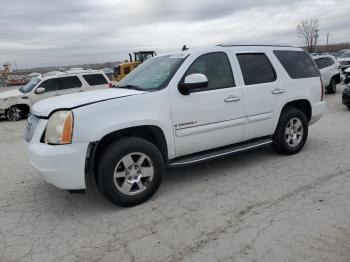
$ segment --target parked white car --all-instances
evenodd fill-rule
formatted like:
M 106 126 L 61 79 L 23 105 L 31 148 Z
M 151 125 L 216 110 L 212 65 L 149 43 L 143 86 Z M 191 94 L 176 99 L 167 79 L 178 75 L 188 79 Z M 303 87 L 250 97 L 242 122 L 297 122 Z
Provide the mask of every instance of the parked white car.
M 28 120 L 25 138 L 27 142 L 30 161 L 48 182 L 60 188 L 70 190 L 82 190 L 96 184 L 104 196 L 117 205 L 126 206 L 136 205 L 150 198 L 157 190 L 161 182 L 165 167 L 175 167 L 193 164 L 270 144 L 282 154 L 295 154 L 303 148 L 308 136 L 308 126 L 318 121 L 325 110 L 324 93 L 319 71 L 311 57 L 299 48 L 279 46 L 254 46 L 222 45 L 210 48 L 196 49 L 159 56 L 146 61 L 119 83 L 119 88 L 68 95 L 39 102 L 31 109 L 31 116 Z
M 336 90 L 337 84 L 341 83 L 341 79 L 339 69 L 340 64 L 339 63 L 336 58 L 330 55 L 320 55 L 316 56 L 312 56 L 315 61 L 321 73 L 323 83 L 328 94 L 332 94 L 336 93 Z
M 339 61 L 340 65 L 340 68 L 344 73 L 345 69 L 346 69 L 350 67 L 350 51 L 348 52 L 343 53 L 336 59 Z
M 102 71 L 92 70 L 72 70 L 65 73 L 59 71 L 51 72 L 43 76 L 39 75 L 32 78 L 30 82 L 24 86 L 18 89 L 2 92 L 0 94 L 0 117 L 4 116 L 11 121 L 17 121 L 23 118 L 27 117 L 31 106 L 38 101 L 51 97 L 67 94 L 91 90 L 111 87 L 111 83 L 106 75 Z

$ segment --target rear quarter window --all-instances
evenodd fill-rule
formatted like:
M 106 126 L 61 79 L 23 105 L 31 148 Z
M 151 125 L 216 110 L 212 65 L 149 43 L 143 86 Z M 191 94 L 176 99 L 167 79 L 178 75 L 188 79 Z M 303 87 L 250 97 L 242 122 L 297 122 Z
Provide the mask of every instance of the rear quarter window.
M 91 74 L 87 75 L 83 75 L 83 77 L 87 82 L 90 86 L 103 85 L 108 84 L 107 80 L 105 78 L 102 74 Z
M 280 50 L 274 50 L 273 52 L 284 68 L 288 74 L 292 79 L 308 78 L 313 77 L 319 77 L 320 73 L 315 63 L 311 57 L 307 53 L 303 51 Z

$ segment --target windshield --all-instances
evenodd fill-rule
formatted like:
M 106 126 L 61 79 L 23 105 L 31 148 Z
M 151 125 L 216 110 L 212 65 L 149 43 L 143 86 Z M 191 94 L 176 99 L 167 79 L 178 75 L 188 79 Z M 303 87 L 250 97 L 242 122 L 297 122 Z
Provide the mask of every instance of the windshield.
M 346 52 L 348 53 L 344 53 L 339 56 L 339 58 L 350 58 L 350 52 Z
M 123 88 L 128 88 L 148 91 L 161 89 L 167 86 L 173 76 L 184 61 L 187 58 L 188 54 L 180 53 L 182 54 L 172 55 L 166 56 L 156 57 L 145 62 L 138 67 L 129 74 L 120 82 L 119 81 L 118 87 Z
M 35 77 L 33 77 L 27 84 L 22 87 L 19 88 L 19 90 L 23 93 L 29 93 L 41 80 L 39 78 Z

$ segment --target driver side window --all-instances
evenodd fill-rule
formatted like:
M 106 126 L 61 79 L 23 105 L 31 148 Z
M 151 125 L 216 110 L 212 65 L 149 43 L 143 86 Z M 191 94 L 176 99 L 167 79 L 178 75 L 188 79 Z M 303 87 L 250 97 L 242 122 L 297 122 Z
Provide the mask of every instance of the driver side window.
M 230 63 L 226 53 L 220 52 L 212 53 L 203 55 L 196 59 L 191 66 L 190 66 L 183 79 L 189 75 L 198 73 L 203 74 L 208 78 L 208 88 L 202 88 L 197 91 L 202 91 L 233 87 L 235 86 L 233 75 Z
M 45 81 L 38 87 L 42 87 L 45 88 L 46 92 L 48 92 L 60 90 L 60 85 L 58 79 L 49 79 Z

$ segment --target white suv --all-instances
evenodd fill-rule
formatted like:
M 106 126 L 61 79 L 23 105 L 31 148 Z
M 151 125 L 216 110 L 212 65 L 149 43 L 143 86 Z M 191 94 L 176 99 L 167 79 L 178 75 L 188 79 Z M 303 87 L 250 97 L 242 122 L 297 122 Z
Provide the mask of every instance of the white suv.
M 339 69 L 340 63 L 333 56 L 329 55 L 320 55 L 316 56 L 312 56 L 315 61 L 321 73 L 323 83 L 328 94 L 332 94 L 336 93 L 336 85 L 340 83 L 341 79 Z
M 31 106 L 36 102 L 50 97 L 79 92 L 110 87 L 112 86 L 106 75 L 102 71 L 77 69 L 79 70 L 71 70 L 67 72 L 54 71 L 44 75 L 45 76 L 40 76 L 33 77 L 29 83 L 18 89 L 2 92 L 0 94 L 0 117 L 4 116 L 11 121 L 17 121 L 28 115 Z
M 31 111 L 31 116 L 28 121 L 25 138 L 27 142 L 30 160 L 48 182 L 62 189 L 75 190 L 86 189 L 95 184 L 108 199 L 117 205 L 126 206 L 136 205 L 150 198 L 157 190 L 161 182 L 165 167 L 176 167 L 195 163 L 270 144 L 278 151 L 285 154 L 294 154 L 301 150 L 305 143 L 308 135 L 308 126 L 319 120 L 325 109 L 320 73 L 311 57 L 299 48 L 280 46 L 261 46 L 221 45 L 212 48 L 196 49 L 159 56 L 146 61 L 119 83 L 119 88 L 94 91 L 49 99 L 35 104 Z

